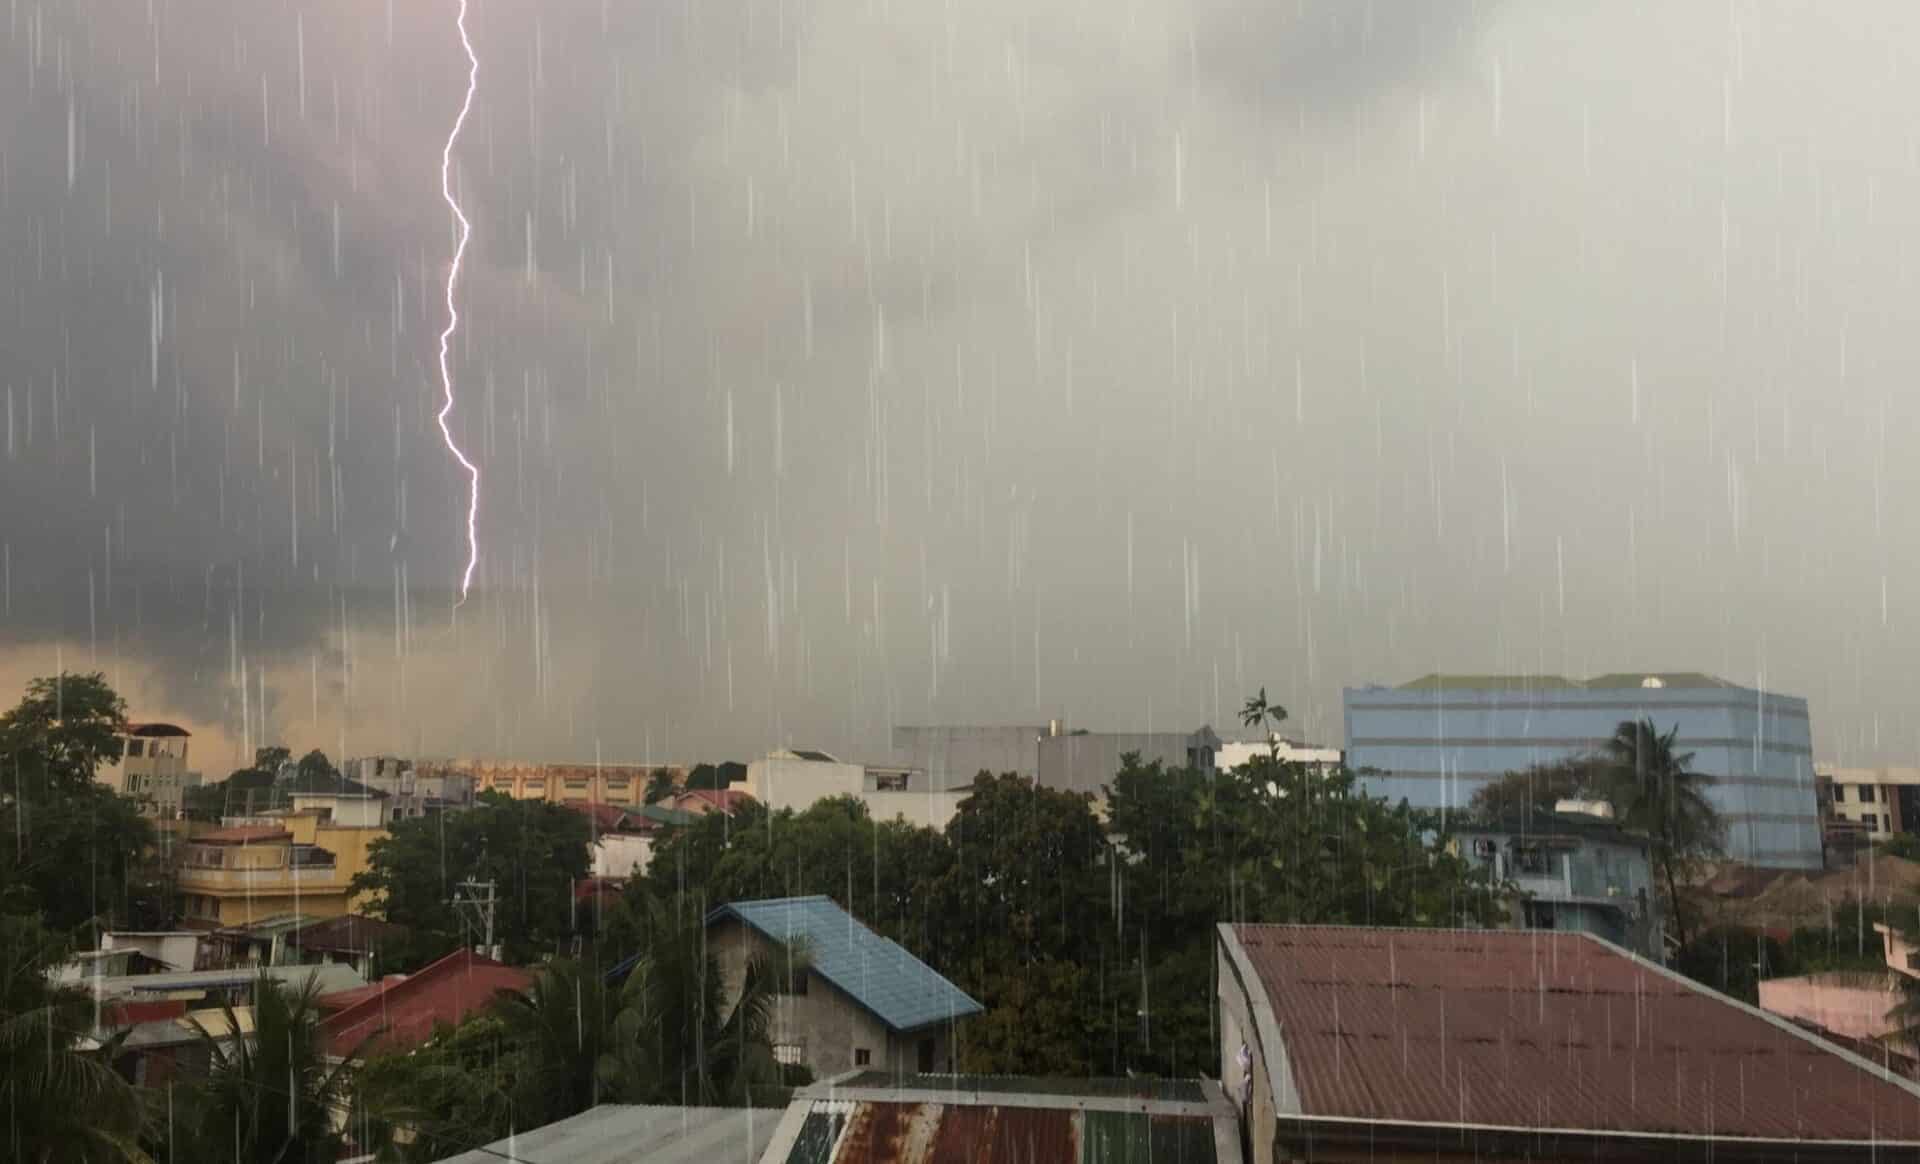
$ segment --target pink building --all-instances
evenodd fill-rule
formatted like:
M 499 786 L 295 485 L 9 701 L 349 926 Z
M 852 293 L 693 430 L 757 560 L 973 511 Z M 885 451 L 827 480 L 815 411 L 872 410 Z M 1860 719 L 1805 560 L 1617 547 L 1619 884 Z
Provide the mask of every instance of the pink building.
M 1900 976 L 1885 971 L 1833 971 L 1797 977 L 1769 979 L 1759 982 L 1759 1004 L 1765 1011 L 1803 1021 L 1840 1035 L 1876 1042 L 1895 1032 L 1897 1026 L 1887 1015 L 1901 999 Z

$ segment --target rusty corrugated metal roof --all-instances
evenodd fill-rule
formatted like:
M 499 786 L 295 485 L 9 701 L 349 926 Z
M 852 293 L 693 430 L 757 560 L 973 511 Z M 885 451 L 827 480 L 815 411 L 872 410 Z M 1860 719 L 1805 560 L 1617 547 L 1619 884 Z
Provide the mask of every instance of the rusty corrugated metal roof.
M 1305 1116 L 1546 1129 L 1807 1140 L 1920 1140 L 1920 1096 L 1727 999 L 1583 935 L 1530 931 L 1429 931 L 1331 927 L 1240 925 L 1232 929 L 1273 1006 Z
M 1216 1164 L 1213 1120 L 1205 1116 L 1152 1114 L 1136 1111 L 1085 1110 L 1075 1107 L 924 1102 L 820 1101 L 806 1114 L 800 1135 L 785 1158 L 788 1164 Z

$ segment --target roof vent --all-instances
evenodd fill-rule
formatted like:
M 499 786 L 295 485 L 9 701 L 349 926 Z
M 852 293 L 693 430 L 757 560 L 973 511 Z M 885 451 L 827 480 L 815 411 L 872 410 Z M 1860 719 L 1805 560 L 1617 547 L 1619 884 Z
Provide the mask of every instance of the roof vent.
M 1664 680 L 1657 676 L 1649 676 L 1642 679 L 1641 686 L 1648 689 L 1658 689 L 1663 688 L 1667 685 Z

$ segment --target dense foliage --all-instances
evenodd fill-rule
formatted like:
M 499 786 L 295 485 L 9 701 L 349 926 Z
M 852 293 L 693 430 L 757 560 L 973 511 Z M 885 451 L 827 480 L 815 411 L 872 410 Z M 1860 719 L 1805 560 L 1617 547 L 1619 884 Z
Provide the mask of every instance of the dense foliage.
M 469 811 L 394 821 L 387 835 L 369 846 L 369 869 L 353 878 L 352 890 L 389 920 L 429 933 L 460 935 L 464 928 L 451 903 L 457 881 L 493 880 L 497 893 L 495 942 L 504 946 L 510 962 L 556 953 L 575 930 L 574 887 L 589 872 L 588 821 L 583 814 L 544 801 L 518 800 L 487 791 Z M 471 933 L 468 940 L 476 945 L 483 936 Z
M 647 876 L 629 892 L 637 899 L 669 900 L 701 888 L 714 900 L 822 893 L 952 978 L 988 1009 L 960 1029 L 962 1070 L 1045 1074 L 1208 1073 L 1218 1068 L 1211 1002 L 1215 928 L 1222 921 L 1282 921 L 1411 925 L 1488 924 L 1502 915 L 1502 900 L 1480 872 L 1445 852 L 1433 819 L 1364 795 L 1348 772 L 1318 773 L 1270 755 L 1229 773 L 1171 770 L 1129 759 L 1110 787 L 1103 821 L 1091 797 L 1040 787 L 1014 776 L 982 773 L 944 831 L 872 820 L 862 802 L 848 798 L 825 800 L 800 813 L 751 806 L 733 817 L 710 814 L 662 842 Z M 615 916 L 604 939 L 611 955 L 635 943 Z M 1278 712 L 1262 699 L 1249 702 L 1248 716 L 1262 723 Z

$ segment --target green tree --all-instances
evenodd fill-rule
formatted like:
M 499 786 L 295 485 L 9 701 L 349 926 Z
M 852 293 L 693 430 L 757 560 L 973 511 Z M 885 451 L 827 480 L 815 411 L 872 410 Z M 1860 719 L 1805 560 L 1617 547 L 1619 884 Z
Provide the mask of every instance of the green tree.
M 656 804 L 674 795 L 680 789 L 670 769 L 657 767 L 650 775 L 643 794 L 644 804 Z
M 0 787 L 19 799 L 44 800 L 73 793 L 91 784 L 97 767 L 119 758 L 120 736 L 126 725 L 126 704 L 99 673 L 62 675 L 31 679 L 20 703 L 0 717 Z
M 340 774 L 322 750 L 314 749 L 300 759 L 297 766 L 297 775 L 303 786 L 316 782 L 324 782 L 331 779 L 338 779 Z
M 174 1161 L 225 1160 L 240 1164 L 330 1164 L 342 1156 L 350 1097 L 352 1054 L 339 1063 L 329 1062 L 314 982 L 297 991 L 262 975 L 252 986 L 252 1033 L 234 1037 L 242 1028 L 232 1003 L 224 1004 L 218 1030 L 194 1022 L 210 1067 L 206 1079 L 187 1088 L 184 1125 L 175 1135 Z
M 512 961 L 554 952 L 573 931 L 573 886 L 589 872 L 588 823 L 585 815 L 549 802 L 514 799 L 487 791 L 472 810 L 392 822 L 387 836 L 374 841 L 369 849 L 367 870 L 353 878 L 352 892 L 370 895 L 370 904 L 389 920 L 432 933 L 459 936 L 463 929 L 450 903 L 456 883 L 469 879 L 495 882 L 497 897 L 495 940 L 504 944 Z
M 249 814 L 276 807 L 283 798 L 276 794 L 275 786 L 280 768 L 290 760 L 290 749 L 278 746 L 256 748 L 254 762 L 248 767 L 233 770 L 226 779 L 186 790 L 183 801 L 185 813 L 192 819 L 212 821 L 227 815 Z
M 93 1050 L 83 1047 L 83 1034 L 92 1028 L 94 1003 L 86 992 L 50 986 L 45 975 L 68 958 L 71 947 L 66 940 L 30 916 L 0 915 L 0 1103 L 6 1121 L 0 1128 L 0 1158 L 38 1163 L 113 1164 L 149 1160 L 138 1142 L 146 1121 L 141 1095 L 114 1071 L 110 1061 L 121 1045 L 117 1038 Z
M 143 919 L 151 922 L 155 903 L 151 901 L 158 872 L 146 858 L 153 841 L 152 823 L 141 815 L 138 803 L 90 781 L 55 799 L 0 801 L 0 909 L 38 913 L 56 930 L 69 931 L 93 920 L 122 925 L 132 920 L 134 904 L 144 902 Z M 159 909 L 170 912 L 170 903 L 159 902 Z
M 1609 761 L 1600 757 L 1580 756 L 1535 765 L 1511 772 L 1476 789 L 1469 804 L 1470 812 L 1484 818 L 1499 818 L 1535 812 L 1551 812 L 1560 800 L 1595 796 L 1606 798 L 1612 795 L 1613 772 Z
M 1676 751 L 1678 725 L 1662 734 L 1649 719 L 1621 722 L 1602 750 L 1611 770 L 1611 799 L 1621 826 L 1647 836 L 1655 872 L 1661 882 L 1666 913 L 1673 926 L 1678 947 L 1684 950 L 1689 939 L 1681 886 L 1689 882 L 1698 862 L 1719 852 L 1722 829 L 1720 819 L 1707 794 L 1713 778 L 1691 770 L 1693 754 Z

